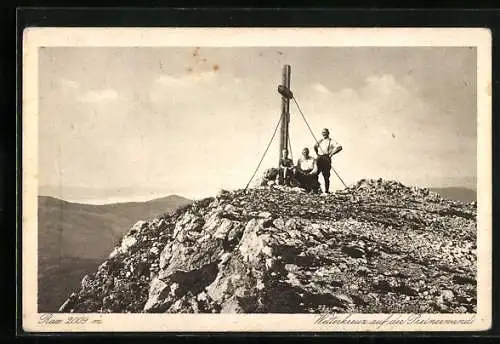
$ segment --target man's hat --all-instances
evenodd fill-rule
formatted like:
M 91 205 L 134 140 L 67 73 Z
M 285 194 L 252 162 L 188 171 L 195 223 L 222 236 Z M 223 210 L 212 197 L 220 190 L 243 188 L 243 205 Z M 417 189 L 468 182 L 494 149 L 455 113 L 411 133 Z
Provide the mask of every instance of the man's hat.
M 329 130 L 326 128 L 325 127 L 322 131 L 322 133 L 326 133 L 324 132 L 329 133 Z

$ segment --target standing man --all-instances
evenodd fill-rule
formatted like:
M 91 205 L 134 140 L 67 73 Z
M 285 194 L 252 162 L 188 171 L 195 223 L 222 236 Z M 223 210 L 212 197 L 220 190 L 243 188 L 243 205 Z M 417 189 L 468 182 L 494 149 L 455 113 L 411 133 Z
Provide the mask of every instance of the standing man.
M 336 154 L 342 150 L 342 146 L 334 140 L 329 137 L 329 130 L 325 128 L 321 133 L 323 138 L 315 144 L 314 149 L 318 157 L 317 159 L 318 175 L 322 174 L 324 179 L 325 185 L 325 193 L 329 193 L 330 180 L 331 160 L 332 156 Z

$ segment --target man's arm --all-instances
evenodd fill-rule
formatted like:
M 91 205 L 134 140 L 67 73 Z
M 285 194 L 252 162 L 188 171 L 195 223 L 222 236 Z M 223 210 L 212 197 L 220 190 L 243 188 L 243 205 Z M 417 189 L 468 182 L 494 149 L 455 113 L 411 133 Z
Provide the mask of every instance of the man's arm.
M 342 150 L 342 146 L 338 145 L 340 146 L 336 146 L 330 155 L 330 157 L 331 157 L 336 154 L 340 152 Z
M 314 150 L 317 155 L 318 155 L 319 142 L 317 141 L 313 147 Z
M 297 161 L 297 163 L 295 167 L 296 171 L 299 173 L 303 174 L 303 171 L 300 166 L 300 157 Z
M 318 169 L 317 170 L 317 165 L 316 161 L 318 160 L 314 159 L 313 162 L 313 168 L 311 172 L 309 172 L 309 175 L 313 175 L 317 173 Z
M 330 154 L 330 158 L 331 157 L 336 154 L 340 152 L 343 148 L 342 147 L 339 143 L 335 142 L 333 144 L 334 148 Z

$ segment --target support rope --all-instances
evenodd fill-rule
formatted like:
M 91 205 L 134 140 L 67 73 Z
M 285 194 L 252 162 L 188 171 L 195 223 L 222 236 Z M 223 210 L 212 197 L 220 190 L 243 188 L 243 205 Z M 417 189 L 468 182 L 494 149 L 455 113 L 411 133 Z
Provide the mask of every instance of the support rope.
M 290 155 L 290 159 L 292 160 L 293 163 L 293 157 L 292 148 L 291 144 L 290 133 L 288 133 L 288 143 Z
M 319 148 L 321 149 L 321 147 L 319 145 L 319 143 L 314 134 L 314 133 L 311 128 L 302 111 L 295 98 L 296 97 L 292 97 L 292 98 L 296 105 L 301 115 L 309 130 L 315 141 L 318 145 Z M 324 153 L 323 150 L 322 152 Z
M 256 168 L 253 174 L 247 184 L 245 188 L 246 191 L 258 170 L 274 138 L 278 128 L 281 122 L 283 116 L 280 116 L 280 118 L 275 128 L 272 136 Z

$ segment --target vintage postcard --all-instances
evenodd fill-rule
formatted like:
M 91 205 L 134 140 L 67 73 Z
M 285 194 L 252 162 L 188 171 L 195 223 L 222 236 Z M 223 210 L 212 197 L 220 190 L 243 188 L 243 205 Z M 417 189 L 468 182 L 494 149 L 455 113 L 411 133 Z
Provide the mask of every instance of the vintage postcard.
M 491 34 L 482 28 L 298 28 L 28 28 L 23 33 L 22 138 L 22 326 L 29 332 L 336 331 L 478 331 L 490 329 L 492 316 L 491 176 Z

